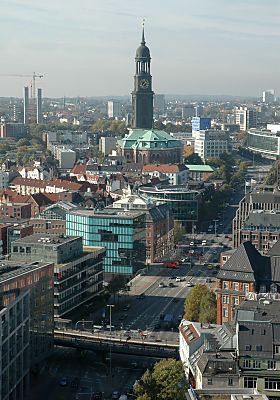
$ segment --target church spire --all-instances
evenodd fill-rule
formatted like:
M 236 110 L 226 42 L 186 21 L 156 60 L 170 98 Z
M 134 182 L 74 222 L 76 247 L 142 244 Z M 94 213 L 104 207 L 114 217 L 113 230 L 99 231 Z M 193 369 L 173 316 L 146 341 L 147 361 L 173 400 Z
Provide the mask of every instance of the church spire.
M 144 29 L 145 23 L 145 19 L 143 19 L 142 24 L 142 38 L 141 45 L 145 45 L 146 44 L 145 39 L 145 34 Z

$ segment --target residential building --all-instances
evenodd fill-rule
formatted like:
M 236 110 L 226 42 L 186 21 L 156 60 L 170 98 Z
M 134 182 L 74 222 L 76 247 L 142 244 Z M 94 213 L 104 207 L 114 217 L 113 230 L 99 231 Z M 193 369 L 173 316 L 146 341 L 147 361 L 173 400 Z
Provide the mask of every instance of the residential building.
M 49 262 L 28 262 L 24 263 L 21 261 L 14 262 L 5 260 L 1 262 L 0 269 L 0 289 L 2 305 L 6 306 L 17 298 L 18 294 L 25 293 L 27 289 L 30 294 L 29 308 L 30 310 L 30 323 L 29 327 L 30 337 L 30 358 L 31 368 L 37 372 L 41 362 L 52 353 L 53 347 L 54 314 L 53 311 L 53 264 Z
M 19 169 L 18 171 L 22 178 L 33 179 L 45 180 L 49 180 L 53 179 L 54 175 L 54 173 L 53 168 L 50 167 L 46 165 L 41 165 L 41 163 L 36 161 L 35 160 L 34 165 L 30 166 L 25 166 Z
M 0 353 L 1 357 L 0 376 L 0 398 L 3 400 L 23 400 L 27 398 L 29 394 L 30 346 L 30 335 L 29 331 L 30 317 L 30 295 L 29 290 L 24 290 L 20 293 L 19 289 L 15 289 L 10 292 L 14 300 L 6 298 L 6 302 L 1 301 L 0 308 Z
M 270 399 L 280 399 L 280 316 L 279 312 L 280 308 L 280 300 L 273 300 L 261 298 L 254 301 L 246 301 L 237 309 L 236 316 L 237 349 L 238 365 L 241 377 L 240 380 L 240 387 L 256 389 L 260 392 L 266 395 Z
M 103 209 L 105 210 L 99 211 L 81 209 L 69 211 L 66 215 L 66 234 L 72 236 L 82 236 L 84 245 L 87 246 L 93 246 L 104 247 L 106 250 L 106 256 L 104 260 L 104 268 L 106 280 L 111 278 L 113 274 L 124 274 L 131 277 L 138 269 L 143 268 L 146 259 L 145 246 L 146 239 L 145 226 L 145 222 L 146 216 L 144 211 L 126 211 L 108 208 Z
M 236 309 L 241 303 L 253 293 L 259 293 L 264 296 L 268 296 L 267 293 L 280 293 L 280 276 L 278 272 L 280 260 L 280 245 L 278 241 L 272 249 L 269 257 L 261 255 L 256 249 L 251 242 L 243 242 L 221 267 L 217 275 L 218 282 L 216 291 L 217 295 L 217 323 L 220 324 L 233 320 Z
M 9 219 L 11 219 L 11 221 L 15 221 L 25 219 L 30 219 L 31 217 L 31 204 L 29 203 L 8 203 L 6 204 L 1 204 L 0 207 L 0 218 Z
M 129 195 L 119 200 L 115 201 L 110 208 L 125 210 L 143 210 L 146 215 L 146 219 L 145 223 L 146 227 L 146 263 L 149 264 L 160 261 L 174 250 L 174 222 L 173 215 L 167 204 L 156 204 L 146 200 L 142 197 L 135 195 Z
M 247 145 L 248 149 L 256 153 L 258 153 L 267 158 L 277 160 L 280 154 L 280 132 L 267 130 L 250 129 L 248 133 Z
M 148 164 L 143 166 L 142 170 L 142 174 L 148 174 L 152 177 L 155 177 L 168 178 L 171 185 L 183 185 L 187 184 L 188 178 L 188 170 L 184 164 Z
M 250 241 L 256 248 L 258 250 L 263 253 L 267 253 L 274 245 L 280 238 L 280 211 L 278 214 L 274 211 L 266 212 L 262 210 L 255 210 L 246 218 L 241 227 L 240 236 L 241 242 Z
M 76 152 L 73 150 L 64 146 L 55 146 L 55 158 L 58 160 L 60 169 L 72 169 L 76 161 Z
M 92 299 L 100 294 L 103 290 L 103 259 L 105 252 L 105 248 L 83 248 L 83 241 L 81 237 L 68 237 L 61 235 L 49 235 L 33 234 L 33 235 L 17 240 L 12 243 L 10 260 L 15 261 L 22 261 L 24 260 L 34 262 L 40 260 L 51 262 L 54 266 L 54 317 L 61 317 L 67 314 L 87 301 Z
M 19 194 L 26 195 L 26 194 L 31 195 L 37 193 L 58 193 L 68 191 L 76 191 L 74 192 L 80 191 L 82 192 L 87 190 L 91 186 L 86 183 L 78 183 L 60 179 L 55 179 L 48 181 L 43 181 L 35 179 L 25 179 L 20 177 L 16 177 L 11 183 L 10 186 L 13 190 Z
M 10 178 L 10 174 L 9 171 L 3 170 L 5 171 L 1 170 L 0 171 L 0 189 L 4 189 L 8 187 Z
M 164 203 L 168 204 L 173 214 L 175 221 L 179 221 L 184 225 L 191 223 L 195 223 L 198 219 L 198 208 L 201 198 L 200 192 L 196 190 L 192 190 L 188 189 L 185 185 L 177 186 L 157 186 L 153 187 L 149 186 L 143 186 L 139 187 L 138 191 L 140 195 L 151 200 L 156 203 Z
M 251 192 L 247 194 L 240 202 L 235 216 L 233 220 L 232 228 L 233 238 L 233 244 L 236 249 L 242 241 L 241 238 L 241 233 L 244 222 L 249 216 L 252 212 L 260 210 L 264 212 L 273 212 L 277 213 L 280 212 L 280 192 L 274 191 L 276 192 Z
M 229 136 L 228 132 L 216 130 L 201 130 L 193 132 L 193 137 L 194 135 L 195 141 L 194 152 L 199 155 L 202 160 L 204 161 L 210 158 L 214 157 L 218 157 L 222 154 L 230 151 L 229 142 Z
M 189 179 L 196 181 L 207 181 L 213 174 L 215 170 L 214 169 L 214 168 L 209 165 L 201 164 L 203 165 L 195 165 L 187 164 L 185 165 L 188 170 L 188 175 Z
M 192 121 L 192 132 L 197 132 L 211 129 L 211 118 L 207 118 L 198 116 L 194 117 L 193 116 L 191 123 Z
M 239 125 L 241 131 L 247 131 L 247 130 L 252 128 L 256 128 L 257 124 L 257 114 L 255 110 L 247 108 L 248 107 L 235 107 L 235 124 Z
M 101 137 L 99 141 L 99 150 L 102 154 L 106 156 L 112 153 L 113 152 L 111 151 L 116 149 L 117 141 L 120 139 L 117 137 L 113 137 L 107 136 L 109 137 Z
M 121 116 L 121 104 L 120 102 L 115 100 L 110 100 L 112 101 L 108 101 L 107 106 L 107 112 L 108 118 L 120 118 Z

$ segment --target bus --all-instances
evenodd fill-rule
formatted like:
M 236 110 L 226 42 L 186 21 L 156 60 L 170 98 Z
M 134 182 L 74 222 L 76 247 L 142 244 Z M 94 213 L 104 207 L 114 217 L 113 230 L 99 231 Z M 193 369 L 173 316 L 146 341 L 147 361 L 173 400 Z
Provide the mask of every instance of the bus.
M 173 325 L 173 315 L 169 313 L 168 313 L 166 314 L 165 315 L 163 321 L 163 326 L 167 329 L 172 327 Z

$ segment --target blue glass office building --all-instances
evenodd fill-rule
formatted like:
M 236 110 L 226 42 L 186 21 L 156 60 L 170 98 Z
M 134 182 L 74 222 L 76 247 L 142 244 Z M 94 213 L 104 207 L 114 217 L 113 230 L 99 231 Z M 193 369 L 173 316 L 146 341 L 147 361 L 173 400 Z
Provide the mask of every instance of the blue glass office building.
M 205 130 L 211 129 L 211 118 L 199 117 L 193 117 L 192 120 L 192 131 L 196 131 Z
M 145 213 L 137 211 L 124 211 L 109 209 L 109 208 L 101 211 L 97 211 L 82 209 L 68 212 L 66 215 L 66 234 L 70 236 L 82 236 L 84 246 L 100 246 L 106 248 L 106 256 L 104 260 L 104 272 L 111 274 L 120 274 L 133 275 L 138 269 L 143 268 L 146 259 L 145 248 Z

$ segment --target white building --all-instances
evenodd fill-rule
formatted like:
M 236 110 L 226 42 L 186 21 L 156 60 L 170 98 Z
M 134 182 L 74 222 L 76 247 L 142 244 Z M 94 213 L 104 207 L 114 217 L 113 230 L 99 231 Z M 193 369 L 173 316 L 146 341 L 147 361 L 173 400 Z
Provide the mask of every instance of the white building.
M 76 153 L 74 150 L 68 149 L 63 146 L 54 146 L 56 147 L 55 152 L 55 157 L 59 162 L 59 168 L 64 169 L 72 169 L 76 161 Z
M 171 185 L 185 185 L 188 180 L 188 170 L 184 164 L 148 164 L 143 166 L 142 173 L 150 175 L 152 177 L 164 178 L 168 178 Z
M 194 152 L 200 156 L 203 161 L 204 161 L 212 157 L 219 157 L 222 153 L 229 152 L 229 136 L 227 132 L 218 130 L 209 130 L 205 131 L 192 132 L 195 139 Z
M 18 170 L 19 174 L 24 178 L 30 179 L 45 180 L 50 180 L 54 177 L 53 170 L 51 167 L 46 167 L 41 165 L 40 162 L 35 161 L 33 166 L 29 167 L 24 167 Z
M 107 110 L 108 118 L 117 118 L 121 117 L 121 103 L 118 101 L 112 100 L 114 101 L 108 101 L 107 106 Z
M 235 107 L 235 124 L 239 125 L 241 131 L 245 131 L 251 128 L 256 128 L 257 120 L 257 114 L 255 110 L 247 108 L 248 107 Z
M 262 99 L 263 103 L 268 104 L 273 104 L 275 101 L 275 93 L 273 89 L 270 89 L 263 91 L 262 95 Z
M 248 131 L 247 148 L 252 151 L 260 154 L 265 157 L 276 160 L 280 157 L 280 135 L 278 130 L 279 126 L 275 125 L 267 124 L 273 130 L 262 130 L 252 129 Z

